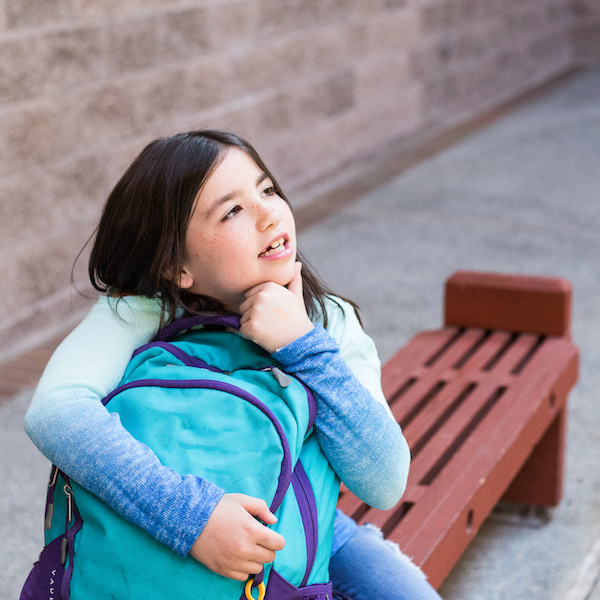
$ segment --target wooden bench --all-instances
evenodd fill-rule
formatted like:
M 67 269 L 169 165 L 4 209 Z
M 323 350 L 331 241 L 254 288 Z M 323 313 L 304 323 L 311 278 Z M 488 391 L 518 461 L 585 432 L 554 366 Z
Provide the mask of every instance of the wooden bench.
M 382 376 L 384 392 L 410 446 L 413 459 L 406 492 L 396 508 L 386 511 L 374 510 L 343 488 L 338 506 L 361 523 L 370 522 L 376 525 L 424 570 L 433 586 L 438 589 L 499 499 L 540 506 L 556 506 L 561 498 L 566 418 L 567 394 L 578 378 L 578 351 L 570 340 L 571 285 L 563 279 L 481 273 L 461 271 L 454 274 L 446 283 L 445 328 L 418 334 L 384 366 Z

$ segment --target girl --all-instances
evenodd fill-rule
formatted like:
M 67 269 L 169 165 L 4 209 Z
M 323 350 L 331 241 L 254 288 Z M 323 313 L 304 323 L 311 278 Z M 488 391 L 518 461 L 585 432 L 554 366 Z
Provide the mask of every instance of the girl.
M 123 516 L 183 556 L 188 553 L 216 573 L 241 581 L 260 570 L 286 542 L 254 517 L 270 525 L 275 519 L 262 500 L 225 492 L 207 480 L 166 469 L 148 448 L 134 439 L 99 401 L 117 385 L 133 351 L 153 337 L 159 327 L 181 315 L 208 312 L 235 312 L 241 314 L 241 335 L 262 347 L 313 390 L 318 402 L 315 430 L 320 446 L 340 478 L 359 498 L 383 510 L 396 504 L 404 489 L 409 463 L 408 447 L 384 400 L 379 380 L 379 364 L 372 341 L 363 332 L 352 305 L 336 296 L 318 280 L 297 252 L 294 220 L 288 201 L 255 150 L 238 136 L 214 131 L 198 131 L 157 140 L 145 148 L 109 195 L 90 256 L 89 271 L 93 286 L 106 294 L 53 355 L 36 391 L 24 423 L 29 436 L 52 462 Z M 377 531 L 360 527 L 338 511 L 335 521 L 331 568 L 334 587 L 357 600 L 368 597 L 431 599 L 439 597 L 406 558 L 383 541 Z

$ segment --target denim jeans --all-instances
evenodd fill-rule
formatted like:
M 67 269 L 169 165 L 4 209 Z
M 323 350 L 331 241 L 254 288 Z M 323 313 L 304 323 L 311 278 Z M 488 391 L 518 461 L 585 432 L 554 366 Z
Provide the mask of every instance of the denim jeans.
M 380 531 L 369 524 L 357 528 L 351 538 L 332 556 L 330 564 L 330 577 L 333 584 L 333 588 L 353 600 L 441 600 L 439 595 L 427 581 L 423 573 L 399 549 L 397 545 L 384 539 Z

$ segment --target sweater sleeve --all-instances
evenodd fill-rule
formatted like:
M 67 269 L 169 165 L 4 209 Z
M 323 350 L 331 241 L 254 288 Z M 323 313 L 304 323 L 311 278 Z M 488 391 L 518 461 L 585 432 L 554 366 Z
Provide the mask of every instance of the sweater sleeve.
M 180 474 L 162 465 L 154 453 L 144 444 L 136 440 L 123 428 L 117 415 L 109 413 L 100 400 L 118 384 L 133 351 L 155 335 L 159 320 L 159 309 L 156 302 L 143 298 L 121 299 L 116 306 L 114 300 L 101 298 L 81 324 L 63 341 L 50 360 L 38 385 L 25 418 L 25 429 L 40 451 L 67 474 L 98 496 L 117 512 L 181 555 L 187 554 L 223 494 L 223 490 L 199 477 Z
M 365 332 L 352 305 L 338 298 L 334 300 L 326 297 L 326 303 L 328 318 L 327 332 L 335 340 L 339 347 L 340 356 L 351 370 L 353 374 L 370 393 L 374 399 L 384 406 L 390 418 L 394 419 L 383 392 L 381 384 L 381 365 L 375 344 L 371 338 Z
M 297 374 L 317 396 L 316 435 L 325 454 L 341 479 L 351 491 L 371 506 L 382 509 L 391 508 L 400 498 L 405 489 L 410 459 L 408 446 L 384 399 L 379 380 L 379 363 L 372 342 L 364 332 L 352 312 L 342 309 L 341 321 L 329 327 L 343 343 L 349 364 L 344 359 L 337 343 L 321 326 L 317 326 L 309 333 L 277 352 L 274 356 L 287 371 Z

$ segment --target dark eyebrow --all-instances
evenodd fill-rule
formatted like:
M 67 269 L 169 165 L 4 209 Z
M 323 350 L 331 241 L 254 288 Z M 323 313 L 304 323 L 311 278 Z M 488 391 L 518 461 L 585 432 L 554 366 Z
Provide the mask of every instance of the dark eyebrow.
M 207 215 L 211 214 L 219 208 L 223 204 L 234 198 L 239 194 L 239 190 L 235 190 L 222 197 L 216 199 L 206 210 Z M 257 187 L 267 179 L 270 177 L 264 172 L 262 172 L 257 179 L 256 184 Z
M 230 200 L 235 196 L 237 192 L 233 192 L 226 195 L 215 200 L 206 210 L 206 214 L 209 215 L 213 214 L 220 206 Z

